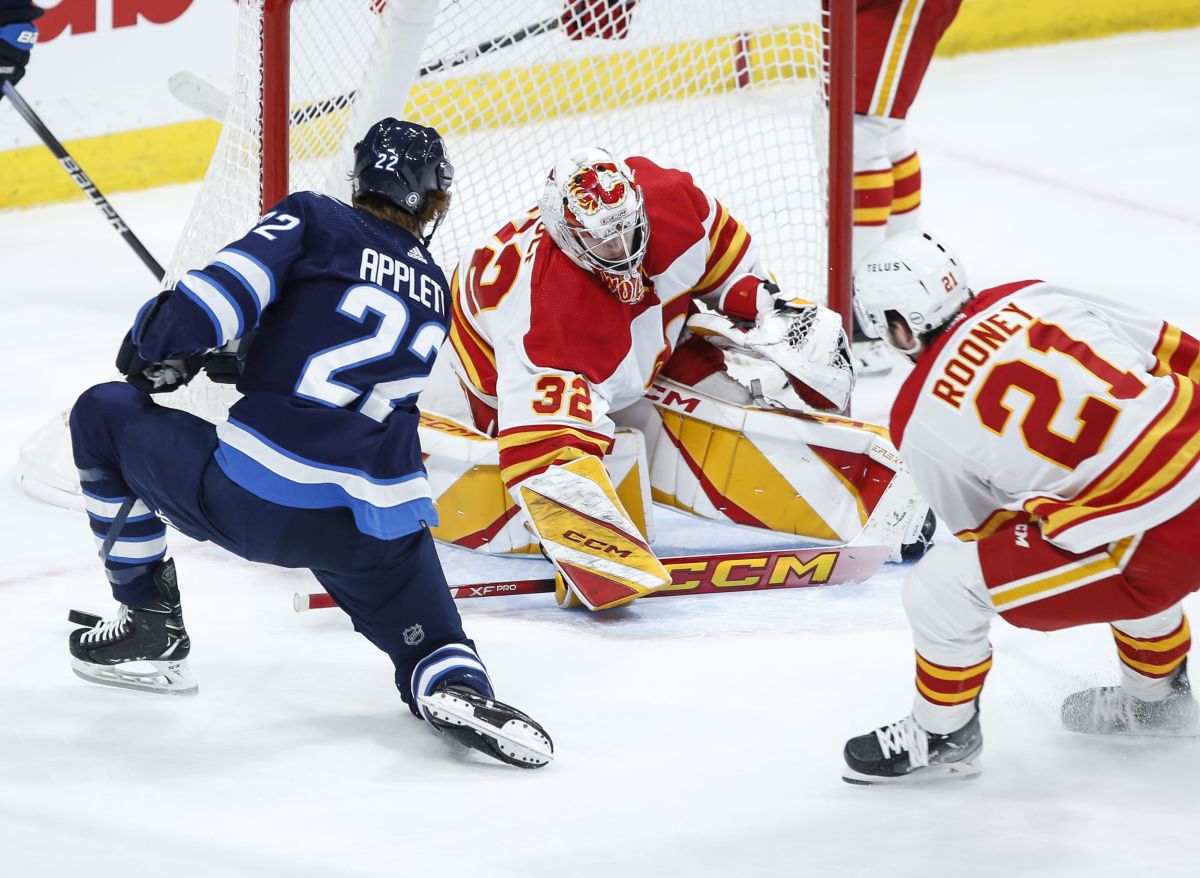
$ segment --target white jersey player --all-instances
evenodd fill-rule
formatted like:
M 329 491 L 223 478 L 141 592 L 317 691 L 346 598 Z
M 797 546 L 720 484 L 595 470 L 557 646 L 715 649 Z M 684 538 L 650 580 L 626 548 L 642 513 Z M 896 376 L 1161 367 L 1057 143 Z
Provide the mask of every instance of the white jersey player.
M 935 548 L 905 581 L 905 602 L 917 647 L 916 693 L 912 715 L 846 743 L 847 781 L 863 783 L 970 776 L 982 746 L 977 703 L 992 662 L 987 630 L 995 614 L 1020 627 L 1051 630 L 1098 622 L 1111 622 L 1121 669 L 1120 685 L 1075 692 L 1062 705 L 1062 721 L 1070 731 L 1104 734 L 1200 735 L 1199 713 L 1185 673 L 1191 634 L 1179 601 L 1200 586 L 1200 550 L 1194 538 L 1200 519 L 1200 341 L 1172 325 L 1126 305 L 1030 279 L 972 294 L 963 268 L 949 248 L 927 234 L 906 231 L 874 249 L 856 271 L 856 306 L 865 325 L 917 363 L 894 404 L 890 428 L 923 494 L 963 543 Z
M 891 481 L 910 507 L 904 521 L 916 518 L 917 544 L 926 513 L 893 465 L 870 465 L 870 449 L 898 461 L 882 432 L 831 416 L 826 424 L 795 420 L 786 409 L 837 414 L 847 405 L 854 378 L 840 319 L 826 308 L 782 294 L 768 275 L 748 230 L 683 171 L 664 167 L 642 156 L 622 160 L 599 148 L 583 148 L 559 160 L 552 169 L 537 207 L 514 218 L 475 249 L 455 272 L 451 362 L 468 397 L 475 429 L 497 440 L 499 473 L 542 550 L 558 568 L 560 604 L 577 598 L 592 610 L 621 605 L 669 583 L 669 575 L 650 550 L 648 527 L 623 490 L 638 475 L 612 477 L 602 462 L 615 446 L 618 426 L 634 426 L 646 436 L 653 498 L 702 515 L 840 542 L 857 533 Z M 767 434 L 747 412 L 785 426 L 795 470 L 755 445 L 754 432 Z M 815 444 L 794 432 L 798 423 L 827 437 L 825 452 L 846 455 L 848 478 L 837 479 L 839 465 L 802 450 Z M 798 474 L 803 461 L 820 471 L 810 479 Z M 437 400 L 422 400 L 423 407 L 442 411 Z

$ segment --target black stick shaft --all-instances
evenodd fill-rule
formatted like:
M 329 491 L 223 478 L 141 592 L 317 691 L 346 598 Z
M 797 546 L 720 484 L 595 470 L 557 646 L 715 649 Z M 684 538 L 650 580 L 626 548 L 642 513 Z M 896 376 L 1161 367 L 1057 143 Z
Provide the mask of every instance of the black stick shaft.
M 29 104 L 20 96 L 9 82 L 4 82 L 1 87 L 3 95 L 7 96 L 15 108 L 41 139 L 67 173 L 105 217 L 113 228 L 123 237 L 158 281 L 162 280 L 165 272 L 79 165 L 41 120 Z

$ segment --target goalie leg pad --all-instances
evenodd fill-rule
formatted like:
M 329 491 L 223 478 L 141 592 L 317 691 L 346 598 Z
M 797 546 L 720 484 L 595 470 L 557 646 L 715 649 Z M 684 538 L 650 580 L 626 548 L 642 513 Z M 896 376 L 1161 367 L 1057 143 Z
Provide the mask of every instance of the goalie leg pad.
M 521 482 L 515 491 L 546 556 L 554 565 L 563 582 L 560 605 L 569 606 L 569 591 L 592 611 L 620 606 L 670 584 L 671 578 L 621 505 L 600 460 L 592 455 L 552 467 Z
M 651 389 L 648 400 L 616 413 L 615 421 L 640 429 L 647 438 L 654 501 L 704 518 L 777 531 L 831 543 L 857 540 L 888 546 L 898 562 L 902 546 L 918 541 L 929 509 L 920 498 L 912 478 L 884 428 L 839 416 L 747 408 L 716 400 L 683 385 L 660 378 Z
M 465 548 L 492 554 L 537 553 L 540 549 L 526 528 L 517 503 L 500 476 L 498 444 L 496 440 L 448 416 L 423 412 L 419 430 L 425 465 L 441 523 L 431 531 L 437 540 Z M 639 532 L 652 539 L 653 529 L 649 479 L 643 438 L 637 431 L 625 429 L 616 432 L 613 450 L 604 458 L 604 466 L 620 500 Z

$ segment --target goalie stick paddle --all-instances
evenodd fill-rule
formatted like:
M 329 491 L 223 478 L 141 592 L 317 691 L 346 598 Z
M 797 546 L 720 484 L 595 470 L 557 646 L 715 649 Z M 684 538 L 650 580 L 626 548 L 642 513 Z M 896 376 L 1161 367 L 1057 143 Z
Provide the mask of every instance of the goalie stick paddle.
M 868 580 L 889 557 L 890 551 L 886 546 L 859 546 L 844 545 L 796 550 L 736 552 L 665 558 L 660 560 L 672 575 L 672 584 L 645 597 L 650 598 L 676 595 L 713 594 L 748 591 L 763 591 L 853 583 Z M 555 579 L 545 578 L 449 586 L 454 599 L 549 593 L 555 591 Z M 304 594 L 296 593 L 292 602 L 295 612 L 338 606 L 327 593 Z
M 94 183 L 48 128 L 32 108 L 17 92 L 9 82 L 3 82 L 2 94 L 9 98 L 14 107 L 46 145 L 66 172 L 135 252 L 146 266 L 155 276 L 156 280 L 161 281 L 165 272 L 112 206 Z
M 419 79 L 440 71 L 465 64 L 481 56 L 516 44 L 527 38 L 557 30 L 561 25 L 560 17 L 556 16 L 526 26 L 516 31 L 490 38 L 474 46 L 460 50 L 420 68 L 416 74 Z M 229 95 L 189 71 L 177 71 L 168 79 L 168 86 L 172 95 L 184 105 L 212 119 L 223 122 L 228 109 Z M 349 106 L 357 96 L 357 92 L 353 90 L 341 95 L 298 106 L 290 112 L 290 125 L 297 126 Z

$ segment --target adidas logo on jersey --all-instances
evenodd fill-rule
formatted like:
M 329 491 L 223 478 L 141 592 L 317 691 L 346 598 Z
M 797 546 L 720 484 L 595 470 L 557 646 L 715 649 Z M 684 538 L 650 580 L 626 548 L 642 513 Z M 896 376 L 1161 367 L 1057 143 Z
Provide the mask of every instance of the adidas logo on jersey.
M 420 251 L 418 247 L 414 246 L 407 252 L 408 256 L 427 264 L 427 260 Z

